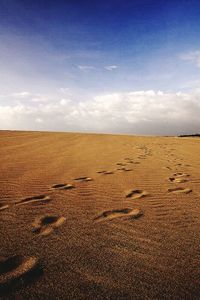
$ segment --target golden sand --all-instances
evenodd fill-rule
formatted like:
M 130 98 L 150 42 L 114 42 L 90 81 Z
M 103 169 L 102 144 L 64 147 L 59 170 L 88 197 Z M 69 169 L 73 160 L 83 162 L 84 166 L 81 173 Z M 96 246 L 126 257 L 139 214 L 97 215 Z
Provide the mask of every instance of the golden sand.
M 200 196 L 200 139 L 167 137 L 144 137 L 66 133 L 17 132 L 1 131 L 0 137 L 0 297 L 15 299 L 200 299 L 200 259 L 199 252 L 200 236 L 199 232 Z M 42 273 L 31 271 L 39 268 L 42 269 Z

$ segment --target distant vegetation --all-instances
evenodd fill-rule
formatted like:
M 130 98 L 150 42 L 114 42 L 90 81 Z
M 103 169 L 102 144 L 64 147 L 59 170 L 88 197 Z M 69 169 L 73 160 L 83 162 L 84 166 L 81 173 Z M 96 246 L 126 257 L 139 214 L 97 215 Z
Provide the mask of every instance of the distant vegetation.
M 180 137 L 200 137 L 200 134 L 197 133 L 195 134 L 181 135 L 178 136 Z

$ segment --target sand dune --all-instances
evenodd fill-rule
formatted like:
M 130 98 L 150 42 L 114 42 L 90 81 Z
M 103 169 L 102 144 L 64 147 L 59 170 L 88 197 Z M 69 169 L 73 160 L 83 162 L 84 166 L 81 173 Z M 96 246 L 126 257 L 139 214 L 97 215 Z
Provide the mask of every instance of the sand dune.
M 200 299 L 200 258 L 199 245 L 200 239 L 199 228 L 200 198 L 200 140 L 169 137 L 142 137 L 69 133 L 18 132 L 1 131 L 0 136 L 0 242 L 0 298 L 8 299 Z

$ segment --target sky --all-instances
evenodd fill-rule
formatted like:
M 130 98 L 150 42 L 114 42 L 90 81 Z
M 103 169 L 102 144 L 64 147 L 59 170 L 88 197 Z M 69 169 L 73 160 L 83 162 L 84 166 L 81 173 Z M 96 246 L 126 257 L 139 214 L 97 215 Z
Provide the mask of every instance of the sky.
M 0 129 L 13 130 L 39 130 L 131 134 L 154 135 L 168 135 L 187 134 L 200 132 L 200 3 L 196 0 L 159 0 L 155 1 L 147 0 L 98 0 L 0 0 Z

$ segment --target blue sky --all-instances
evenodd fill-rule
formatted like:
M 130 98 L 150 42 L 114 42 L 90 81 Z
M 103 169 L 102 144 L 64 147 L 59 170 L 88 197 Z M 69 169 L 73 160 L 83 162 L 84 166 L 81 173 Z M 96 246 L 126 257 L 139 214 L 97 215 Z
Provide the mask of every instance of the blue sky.
M 133 92 L 154 90 L 173 95 L 179 92 L 186 93 L 193 99 L 192 95 L 197 96 L 200 80 L 200 1 L 161 1 L 133 1 L 125 1 L 111 0 L 103 1 L 87 0 L 81 1 L 9 0 L 0 0 L 0 101 L 4 115 L 6 106 L 9 111 L 14 110 L 12 121 L 0 123 L 0 128 L 25 129 L 38 129 L 53 130 L 45 120 L 46 115 L 41 116 L 41 104 L 45 102 L 47 106 L 60 103 L 63 99 L 70 102 L 73 107 L 81 117 L 80 107 L 74 107 L 81 104 L 85 105 L 89 102 L 95 104 L 97 98 L 103 97 L 112 101 L 109 95 L 119 94 L 121 98 Z M 97 126 L 93 131 L 139 133 L 154 133 L 153 126 L 150 132 L 141 124 L 141 129 L 134 130 L 132 123 L 127 122 L 120 130 L 120 124 L 105 127 Z M 69 123 L 59 117 L 59 126 L 55 126 L 55 130 L 68 130 L 91 131 L 91 126 L 72 126 L 75 121 L 71 119 Z M 30 122 L 22 115 L 17 115 L 16 109 L 18 105 L 27 112 L 36 109 L 40 116 L 34 115 Z M 110 110 L 110 118 L 116 118 L 115 113 Z M 125 124 L 125 118 L 119 122 Z M 198 130 L 198 123 L 193 128 Z M 135 101 L 135 93 L 131 103 Z M 66 119 L 68 113 L 66 109 L 65 115 Z M 99 123 L 104 121 L 103 116 Z M 34 120 L 40 120 L 35 124 Z

